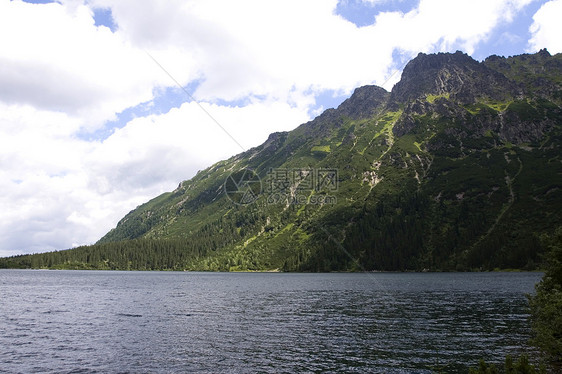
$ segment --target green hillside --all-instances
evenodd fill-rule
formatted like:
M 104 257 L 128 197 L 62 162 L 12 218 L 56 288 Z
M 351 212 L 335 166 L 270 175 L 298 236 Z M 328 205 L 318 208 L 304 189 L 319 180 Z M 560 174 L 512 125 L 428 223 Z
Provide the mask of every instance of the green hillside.
M 375 85 L 358 88 L 346 102 L 289 132 L 273 133 L 264 144 L 209 167 L 191 179 L 180 183 L 176 190 L 161 195 L 130 212 L 94 246 L 46 254 L 0 259 L 0 267 L 38 267 L 140 269 L 329 271 L 348 270 L 456 270 L 507 268 L 534 269 L 542 262 L 543 243 L 562 223 L 562 56 L 543 52 L 506 58 L 493 56 L 480 63 L 463 53 L 419 55 L 405 67 L 401 80 L 390 93 Z

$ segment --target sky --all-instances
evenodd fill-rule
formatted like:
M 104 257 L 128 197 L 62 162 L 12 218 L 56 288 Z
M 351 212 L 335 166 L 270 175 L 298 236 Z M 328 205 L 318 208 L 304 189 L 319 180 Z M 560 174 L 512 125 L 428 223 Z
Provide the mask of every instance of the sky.
M 480 61 L 493 54 L 508 56 L 548 49 L 551 54 L 562 52 L 562 0 L 145 0 L 72 0 L 44 1 L 0 0 L 0 256 L 59 250 L 96 242 L 133 208 L 166 191 L 170 191 L 206 167 L 264 142 L 271 132 L 291 130 L 329 108 L 336 107 L 359 86 L 373 83 L 391 91 L 405 64 L 419 53 L 462 51 Z

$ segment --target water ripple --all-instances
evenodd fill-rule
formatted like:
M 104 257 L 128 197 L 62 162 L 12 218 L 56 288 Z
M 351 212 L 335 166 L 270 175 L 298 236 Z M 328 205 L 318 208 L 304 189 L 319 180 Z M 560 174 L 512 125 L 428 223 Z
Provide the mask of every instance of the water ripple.
M 0 291 L 3 297 L 0 309 L 0 373 L 172 373 L 176 372 L 291 373 L 295 372 L 430 373 L 437 368 L 446 368 L 447 373 L 465 372 L 482 357 L 492 361 L 502 361 L 507 353 L 516 354 L 524 348 L 529 335 L 525 293 L 531 292 L 541 273 L 404 274 L 239 274 L 46 271 L 0 271 Z

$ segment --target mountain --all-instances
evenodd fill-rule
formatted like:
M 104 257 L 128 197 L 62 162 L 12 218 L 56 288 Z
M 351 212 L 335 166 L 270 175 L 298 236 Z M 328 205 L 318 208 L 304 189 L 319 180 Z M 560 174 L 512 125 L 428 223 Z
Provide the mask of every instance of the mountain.
M 170 191 L 132 210 L 94 246 L 59 252 L 48 262 L 23 256 L 19 263 L 52 266 L 63 263 L 82 263 L 95 268 L 161 268 L 203 270 L 260 270 L 313 271 L 355 270 L 456 270 L 506 268 L 534 269 L 541 263 L 542 240 L 562 224 L 562 54 L 551 56 L 545 49 L 537 53 L 510 57 L 491 56 L 481 63 L 462 53 L 420 54 L 405 66 L 400 82 L 390 92 L 375 86 L 360 87 L 336 109 L 330 109 L 292 131 L 272 133 L 264 144 L 215 164 Z

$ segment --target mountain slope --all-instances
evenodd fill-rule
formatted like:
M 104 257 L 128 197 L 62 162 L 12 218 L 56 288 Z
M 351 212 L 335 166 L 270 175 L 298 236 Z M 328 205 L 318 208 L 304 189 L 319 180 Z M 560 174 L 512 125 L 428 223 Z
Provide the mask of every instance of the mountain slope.
M 209 167 L 171 192 L 162 195 L 133 210 L 99 241 L 99 245 L 133 239 L 172 241 L 190 255 L 171 263 L 171 268 L 205 270 L 374 270 L 502 268 L 534 268 L 541 260 L 541 236 L 548 235 L 562 224 L 562 55 L 552 56 L 545 50 L 535 54 L 505 58 L 493 56 L 479 63 L 464 53 L 419 55 L 406 65 L 400 81 L 390 93 L 377 86 L 360 87 L 336 109 L 329 109 L 315 119 L 291 131 L 271 134 L 264 144 Z

